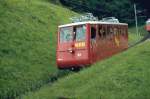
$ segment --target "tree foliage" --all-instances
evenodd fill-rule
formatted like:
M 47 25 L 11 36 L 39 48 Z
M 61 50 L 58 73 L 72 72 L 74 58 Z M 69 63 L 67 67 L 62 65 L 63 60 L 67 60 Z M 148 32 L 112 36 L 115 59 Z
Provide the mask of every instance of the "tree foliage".
M 59 0 L 61 4 L 62 4 L 68 7 L 73 10 L 80 12 L 90 12 L 99 17 L 100 18 L 104 17 L 108 17 L 113 16 L 117 18 L 122 22 L 124 22 L 133 23 L 134 21 L 134 8 L 133 4 L 136 3 L 138 6 L 138 8 L 140 11 L 144 11 L 142 10 L 147 9 L 148 12 L 149 6 L 147 5 L 147 1 L 145 0 L 120 0 L 122 1 L 118 0 L 87 0 L 89 1 L 85 0 Z M 148 16 L 147 14 L 146 16 Z

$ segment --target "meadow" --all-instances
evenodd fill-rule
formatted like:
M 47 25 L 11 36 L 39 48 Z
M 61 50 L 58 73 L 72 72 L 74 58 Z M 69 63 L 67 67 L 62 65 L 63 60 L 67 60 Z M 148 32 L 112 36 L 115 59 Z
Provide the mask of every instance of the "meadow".
M 52 78 L 58 71 L 56 67 L 55 57 L 56 41 L 57 26 L 68 22 L 70 17 L 74 15 L 76 15 L 77 14 L 63 7 L 55 5 L 46 0 L 3 0 L 1 1 L 0 2 L 0 99 L 12 99 L 26 92 L 33 90 L 35 90 L 41 86 L 49 82 L 51 82 Z
M 78 73 L 73 74 L 58 80 L 57 82 L 51 85 L 46 85 L 36 92 L 32 92 L 27 94 L 22 98 L 25 99 L 62 99 L 60 98 L 67 99 L 149 99 L 150 97 L 149 91 L 150 89 L 149 84 L 150 86 L 150 81 L 149 77 L 150 73 L 149 63 L 150 53 L 150 40 L 147 40 L 147 41 L 129 49 L 126 51 L 103 61 L 99 62 L 95 64 L 89 68 L 87 68 Z
M 13 99 L 26 93 L 31 92 L 24 98 L 39 99 L 44 99 L 63 97 L 74 97 L 85 98 L 89 96 L 95 98 L 94 93 L 97 94 L 96 91 L 100 91 L 101 87 L 104 84 L 104 89 L 101 90 L 105 92 L 105 82 L 107 79 L 111 79 L 111 76 L 116 77 L 112 75 L 114 72 L 118 72 L 116 68 L 120 66 L 118 69 L 119 70 L 125 71 L 127 67 L 134 66 L 139 57 L 135 57 L 132 53 L 134 49 L 138 56 L 142 50 L 147 60 L 148 56 L 146 55 L 148 52 L 148 42 L 141 45 L 139 45 L 143 48 L 137 47 L 130 50 L 132 51 L 123 52 L 125 53 L 112 57 L 112 58 L 99 63 L 94 64 L 91 68 L 88 68 L 76 74 L 70 74 L 70 75 L 60 79 L 55 84 L 51 84 L 55 77 L 61 76 L 69 72 L 62 72 L 62 75 L 56 67 L 56 58 L 55 54 L 56 50 L 57 25 L 68 23 L 70 17 L 74 16 L 79 14 L 65 8 L 61 5 L 56 5 L 51 3 L 47 0 L 4 0 L 0 2 L 0 99 Z M 135 28 L 133 27 L 129 29 L 129 45 L 133 44 L 140 40 L 145 32 L 143 26 L 140 26 L 140 30 L 139 30 L 142 35 L 139 36 L 135 34 Z M 89 88 L 95 91 L 88 95 L 85 94 Z M 109 74 L 110 78 L 105 78 L 105 74 Z M 132 56 L 128 60 L 127 58 L 128 54 Z M 95 90 L 94 86 L 98 86 L 99 89 Z M 112 82 L 113 80 L 107 83 L 113 84 Z M 107 90 L 105 94 L 101 93 L 103 95 L 107 95 Z M 143 63 L 144 62 L 148 61 L 146 60 L 143 59 Z M 120 62 L 116 62 L 116 60 L 121 60 Z M 127 63 L 124 62 L 129 60 L 129 65 L 127 61 Z M 124 63 L 122 66 L 118 64 Z M 108 86 L 108 90 L 112 86 Z M 100 86 L 97 83 L 103 84 Z M 136 62 L 134 64 L 130 61 Z M 141 69 L 147 69 L 144 67 Z M 36 93 L 32 93 L 33 90 Z M 94 81 L 96 83 L 91 83 Z M 99 79 L 96 81 L 94 80 Z

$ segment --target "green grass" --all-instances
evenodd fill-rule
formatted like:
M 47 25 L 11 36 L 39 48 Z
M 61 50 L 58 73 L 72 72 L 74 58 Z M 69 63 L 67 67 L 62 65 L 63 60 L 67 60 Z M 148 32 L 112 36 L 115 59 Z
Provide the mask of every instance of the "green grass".
M 150 85 L 150 81 L 149 77 L 150 73 L 149 61 L 150 57 L 150 40 L 147 41 L 135 47 L 130 49 L 127 51 L 108 59 L 101 62 L 95 64 L 91 67 L 84 70 L 78 73 L 70 75 L 62 79 L 59 79 L 55 84 L 51 85 L 47 85 L 42 88 L 38 91 L 33 93 L 30 93 L 23 97 L 23 99 L 58 99 L 63 97 L 67 99 L 119 99 L 150 99 L 150 93 L 149 95 Z
M 31 90 L 35 90 L 37 88 L 50 81 L 52 76 L 57 70 L 55 62 L 56 35 L 57 26 L 64 23 L 68 22 L 69 17 L 70 17 L 77 14 L 73 12 L 62 7 L 57 6 L 52 4 L 47 1 L 49 0 L 1 0 L 0 3 L 0 99 L 8 98 L 11 99 L 15 98 L 15 97 L 24 93 Z
M 58 71 L 56 67 L 55 58 L 56 58 L 55 53 L 56 45 L 56 35 L 57 25 L 69 22 L 68 20 L 71 16 L 78 15 L 71 11 L 59 6 L 50 3 L 49 0 L 2 0 L 0 3 L 0 99 L 12 99 L 19 95 L 21 95 L 28 91 L 35 90 L 41 86 L 42 86 L 48 82 L 50 82 L 54 74 Z M 130 42 L 133 43 L 140 39 L 136 37 L 132 32 L 130 36 Z M 130 30 L 134 32 L 135 28 Z M 47 93 L 44 94 L 49 96 Z M 56 87 L 55 91 L 58 89 Z M 44 98 L 39 98 L 42 99 Z
M 134 27 L 130 27 L 128 32 L 129 34 L 129 45 L 132 45 L 136 43 L 136 42 L 141 40 L 147 33 L 145 30 L 143 25 L 140 25 L 138 28 L 139 33 L 137 34 L 136 32 L 136 28 Z

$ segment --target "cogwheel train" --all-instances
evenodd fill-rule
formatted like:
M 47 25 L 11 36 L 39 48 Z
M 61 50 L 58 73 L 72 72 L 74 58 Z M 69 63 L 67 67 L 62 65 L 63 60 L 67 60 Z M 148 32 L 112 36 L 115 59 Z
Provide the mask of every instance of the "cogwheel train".
M 86 16 L 85 20 L 82 22 L 78 21 L 74 23 L 67 24 L 58 26 L 57 46 L 56 56 L 56 60 L 58 68 L 61 69 L 76 69 L 88 66 L 96 62 L 104 59 L 123 51 L 127 49 L 128 47 L 128 24 L 124 23 L 119 23 L 118 19 L 116 19 L 112 17 L 108 18 L 104 18 L 103 20 L 99 21 L 95 20 L 95 18 L 92 20 L 84 21 L 90 16 Z
M 150 32 L 150 20 L 149 18 L 146 22 L 146 27 L 145 27 L 148 32 Z

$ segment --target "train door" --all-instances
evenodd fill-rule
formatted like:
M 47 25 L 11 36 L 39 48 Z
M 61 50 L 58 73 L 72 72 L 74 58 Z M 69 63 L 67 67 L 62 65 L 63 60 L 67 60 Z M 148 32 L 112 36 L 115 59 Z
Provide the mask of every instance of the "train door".
M 66 66 L 71 63 L 68 62 L 71 61 L 74 55 L 73 52 L 74 54 L 73 45 L 73 36 L 74 38 L 73 31 L 73 27 L 71 26 L 67 27 L 63 27 L 59 28 L 58 37 L 57 52 L 57 64 L 58 68 L 67 68 Z M 67 62 L 64 62 L 65 61 Z
M 91 35 L 90 42 L 90 49 L 91 53 L 90 51 L 91 55 L 91 61 L 94 62 L 96 61 L 96 58 L 97 54 L 96 56 L 97 50 L 97 48 L 96 43 L 97 45 L 96 40 L 96 31 L 97 33 L 96 29 L 96 25 L 91 25 L 91 30 L 90 28 L 91 32 L 90 30 Z
M 58 42 L 58 50 L 63 52 L 68 51 L 69 51 L 69 48 L 71 48 L 73 44 L 73 27 L 69 26 L 71 27 L 64 27 L 59 29 L 59 33 Z

